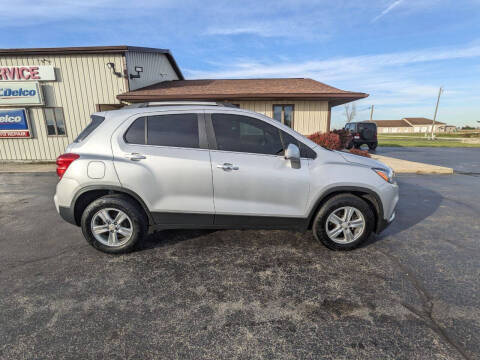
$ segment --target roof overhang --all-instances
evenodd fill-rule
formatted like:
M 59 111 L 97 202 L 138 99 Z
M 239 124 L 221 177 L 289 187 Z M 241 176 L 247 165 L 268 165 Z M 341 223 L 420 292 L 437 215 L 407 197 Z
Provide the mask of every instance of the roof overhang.
M 200 100 L 217 101 L 240 100 L 250 101 L 255 100 L 323 100 L 328 101 L 332 107 L 360 99 L 368 97 L 368 94 L 362 93 L 351 93 L 345 94 L 341 93 L 337 94 L 329 93 L 328 94 L 322 93 L 317 94 L 313 93 L 267 94 L 242 93 L 232 94 L 189 94 L 183 95 L 147 94 L 136 93 L 134 91 L 116 95 L 119 100 L 130 102 L 160 101 L 169 100 Z

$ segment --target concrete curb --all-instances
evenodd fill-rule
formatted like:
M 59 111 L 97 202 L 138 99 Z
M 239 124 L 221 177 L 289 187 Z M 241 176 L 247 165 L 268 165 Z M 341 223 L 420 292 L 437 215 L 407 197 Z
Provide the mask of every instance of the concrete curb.
M 419 174 L 439 174 L 450 175 L 454 173 L 453 169 L 451 168 L 440 166 L 422 163 L 393 158 L 374 154 L 370 154 L 372 158 L 381 162 L 389 166 L 398 174 L 402 173 Z
M 56 163 L 41 163 L 37 164 L 33 163 L 0 163 L 0 173 L 35 173 L 56 172 Z

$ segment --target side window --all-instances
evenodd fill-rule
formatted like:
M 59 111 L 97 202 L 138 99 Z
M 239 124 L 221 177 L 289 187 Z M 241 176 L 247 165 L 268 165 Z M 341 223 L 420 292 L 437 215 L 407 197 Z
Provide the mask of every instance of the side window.
M 293 127 L 293 120 L 294 106 L 292 105 L 285 105 L 281 104 L 283 105 L 273 105 L 273 118 L 278 121 L 289 127 Z
M 311 148 L 299 141 L 289 134 L 283 131 L 281 131 L 282 140 L 284 148 L 286 149 L 290 143 L 294 144 L 298 146 L 300 150 L 300 155 L 302 158 L 306 158 L 315 159 L 317 155 L 316 154 Z
M 124 138 L 127 143 L 136 144 L 142 144 L 142 145 L 146 144 L 146 134 L 145 129 L 146 117 L 141 117 L 137 119 L 130 125 L 130 126 L 125 134 Z
M 187 114 L 173 114 L 150 116 L 147 119 L 147 144 L 150 145 L 165 146 L 191 148 L 199 148 L 199 133 L 197 115 L 198 114 L 191 113 Z
M 230 114 L 212 114 L 212 122 L 217 144 L 218 150 L 241 152 L 275 155 L 281 155 L 283 152 L 283 146 L 280 137 L 280 130 L 273 126 L 258 119 L 240 115 Z
M 91 117 L 91 121 L 87 126 L 77 137 L 73 142 L 78 143 L 82 141 L 87 137 L 97 128 L 101 125 L 105 118 L 97 115 L 92 115 Z
M 63 108 L 57 107 L 53 108 L 53 107 L 49 108 L 44 108 L 44 112 L 47 130 L 47 136 L 62 136 L 66 135 L 65 126 L 65 121 L 63 112 Z

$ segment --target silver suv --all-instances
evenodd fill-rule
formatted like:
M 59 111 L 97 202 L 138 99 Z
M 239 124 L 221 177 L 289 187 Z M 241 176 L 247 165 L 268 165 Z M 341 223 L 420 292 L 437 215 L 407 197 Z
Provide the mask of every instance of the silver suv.
M 365 241 L 373 231 L 380 233 L 394 218 L 399 193 L 392 169 L 377 161 L 347 153 L 324 149 L 291 129 L 272 119 L 261 114 L 213 103 L 154 104 L 150 103 L 114 111 L 95 113 L 87 127 L 57 160 L 57 173 L 60 178 L 54 199 L 57 211 L 67 221 L 81 227 L 86 240 L 99 250 L 109 253 L 123 253 L 131 250 L 148 233 L 156 230 L 185 228 L 232 229 L 285 229 L 301 231 L 312 229 L 315 238 L 332 250 L 347 250 L 355 248 Z

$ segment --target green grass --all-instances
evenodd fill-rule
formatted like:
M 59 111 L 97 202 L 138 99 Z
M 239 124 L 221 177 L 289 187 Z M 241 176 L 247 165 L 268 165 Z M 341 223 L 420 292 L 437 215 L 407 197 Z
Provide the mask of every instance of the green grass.
M 403 137 L 383 136 L 383 135 L 378 137 L 379 146 L 404 147 L 461 147 L 476 148 L 480 148 L 480 143 L 476 144 L 463 143 L 461 141 L 438 138 L 435 140 L 430 140 L 423 138 L 413 138 Z

